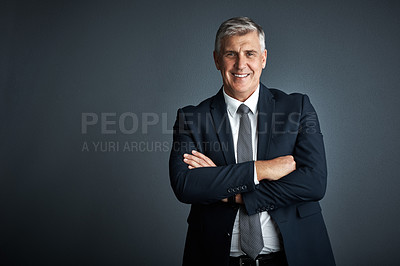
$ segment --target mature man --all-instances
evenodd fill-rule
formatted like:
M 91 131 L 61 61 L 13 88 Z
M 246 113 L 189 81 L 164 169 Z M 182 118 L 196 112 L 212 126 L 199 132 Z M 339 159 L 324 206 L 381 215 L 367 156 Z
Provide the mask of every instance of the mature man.
M 215 65 L 222 75 L 223 86 L 216 95 L 195 106 L 188 106 L 179 110 L 174 128 L 174 138 L 170 161 L 170 178 L 172 187 L 178 199 L 182 202 L 192 204 L 188 220 L 188 229 L 183 261 L 184 265 L 316 265 L 320 266 L 335 265 L 334 259 L 318 201 L 324 196 L 326 188 L 326 165 L 323 141 L 315 111 L 307 96 L 302 94 L 286 94 L 279 90 L 266 88 L 259 80 L 266 63 L 265 35 L 261 27 L 247 17 L 231 18 L 221 24 L 216 37 L 214 55 Z

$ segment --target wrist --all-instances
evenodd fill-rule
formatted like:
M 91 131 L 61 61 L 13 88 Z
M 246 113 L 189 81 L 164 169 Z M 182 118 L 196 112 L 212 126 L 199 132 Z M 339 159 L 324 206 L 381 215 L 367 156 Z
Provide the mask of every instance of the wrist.
M 262 161 L 255 161 L 254 164 L 254 166 L 256 173 L 257 180 L 260 182 L 261 181 L 265 178 L 263 178 L 262 165 Z

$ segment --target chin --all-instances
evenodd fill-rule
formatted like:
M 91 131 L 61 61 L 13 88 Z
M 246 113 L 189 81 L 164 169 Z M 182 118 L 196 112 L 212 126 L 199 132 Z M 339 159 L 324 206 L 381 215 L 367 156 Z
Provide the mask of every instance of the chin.
M 244 94 L 242 93 L 247 93 L 253 90 L 249 87 L 251 86 L 236 86 L 232 88 L 234 89 L 233 90 L 237 93 Z

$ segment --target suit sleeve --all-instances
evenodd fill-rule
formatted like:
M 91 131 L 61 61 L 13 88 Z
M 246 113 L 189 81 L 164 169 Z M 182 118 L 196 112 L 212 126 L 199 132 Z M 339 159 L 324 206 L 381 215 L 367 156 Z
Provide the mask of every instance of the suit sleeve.
M 245 206 L 249 214 L 253 214 L 264 211 L 270 211 L 282 207 L 306 201 L 318 201 L 325 195 L 327 179 L 327 174 L 325 152 L 323 141 L 323 137 L 321 133 L 318 119 L 315 111 L 309 100 L 308 96 L 303 94 L 301 115 L 300 117 L 298 133 L 293 153 L 294 158 L 296 162 L 296 170 L 277 181 L 262 180 L 255 190 L 242 194 Z
M 197 203 L 206 204 L 217 202 L 236 194 L 248 192 L 255 189 L 255 185 L 253 180 L 254 170 L 254 162 L 248 162 L 223 166 L 213 167 L 205 167 L 193 169 L 188 169 L 187 164 L 183 162 L 183 154 L 189 153 L 193 150 L 197 150 L 203 152 L 201 149 L 202 145 L 201 129 L 199 125 L 193 121 L 186 121 L 190 118 L 199 116 L 187 115 L 181 108 L 178 112 L 177 119 L 174 126 L 173 143 L 170 156 L 169 165 L 170 181 L 174 192 L 179 201 L 191 204 Z

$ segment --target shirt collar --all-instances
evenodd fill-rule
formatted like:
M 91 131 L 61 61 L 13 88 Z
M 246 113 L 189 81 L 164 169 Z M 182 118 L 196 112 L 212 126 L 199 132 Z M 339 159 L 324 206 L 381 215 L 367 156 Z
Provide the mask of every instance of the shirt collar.
M 226 94 L 224 88 L 223 91 L 224 99 L 227 106 L 227 109 L 230 115 L 233 116 L 235 115 L 238 108 L 242 103 L 249 107 L 252 113 L 255 114 L 257 110 L 257 106 L 259 97 L 259 90 L 260 86 L 259 84 L 257 88 L 250 97 L 244 102 L 242 102 Z

